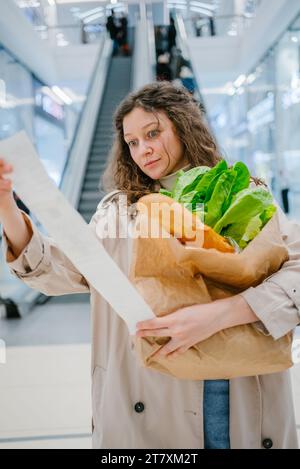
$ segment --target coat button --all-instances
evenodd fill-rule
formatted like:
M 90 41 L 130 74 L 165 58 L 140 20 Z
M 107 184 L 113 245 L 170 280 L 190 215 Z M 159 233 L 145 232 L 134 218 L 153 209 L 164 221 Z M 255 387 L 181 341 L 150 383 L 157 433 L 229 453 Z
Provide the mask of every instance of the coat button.
M 271 449 L 273 445 L 273 441 L 269 438 L 267 438 L 263 440 L 263 447 L 266 449 Z
M 135 411 L 138 413 L 139 413 L 143 412 L 145 407 L 143 403 L 141 402 L 137 402 L 134 407 Z

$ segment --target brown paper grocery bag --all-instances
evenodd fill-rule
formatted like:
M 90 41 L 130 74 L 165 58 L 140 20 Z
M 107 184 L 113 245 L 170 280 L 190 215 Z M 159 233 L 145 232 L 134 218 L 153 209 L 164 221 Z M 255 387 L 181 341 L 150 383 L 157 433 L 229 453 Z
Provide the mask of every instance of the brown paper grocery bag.
M 134 240 L 130 279 L 157 316 L 163 316 L 189 305 L 206 303 L 237 294 L 251 286 L 255 286 L 277 271 L 288 258 L 288 253 L 281 237 L 277 215 L 276 213 L 255 239 L 240 253 L 223 253 L 213 249 L 193 248 L 183 245 L 173 237 L 156 239 L 139 237 Z M 276 341 L 270 336 L 266 335 L 253 325 L 248 324 L 223 330 L 209 338 L 197 344 L 175 359 L 161 358 L 152 358 L 153 354 L 170 339 L 165 337 L 133 338 L 136 351 L 143 365 L 178 378 L 195 380 L 210 379 L 227 379 L 243 376 L 249 376 L 280 372 L 292 366 L 292 332 Z

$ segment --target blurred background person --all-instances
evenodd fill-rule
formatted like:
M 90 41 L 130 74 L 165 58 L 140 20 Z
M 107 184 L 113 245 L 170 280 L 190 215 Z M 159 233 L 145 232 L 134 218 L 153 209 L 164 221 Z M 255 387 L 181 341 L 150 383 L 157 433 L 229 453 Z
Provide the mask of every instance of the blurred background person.
M 285 213 L 288 214 L 290 210 L 289 203 L 289 187 L 288 180 L 285 169 L 281 169 L 279 172 L 280 178 L 281 192 L 281 196 L 282 206 Z
M 157 57 L 163 54 L 168 51 L 168 33 L 167 29 L 163 26 L 159 26 L 155 28 L 155 35 L 156 51 Z
M 174 47 L 176 47 L 176 35 L 177 35 L 174 18 L 171 15 L 170 20 L 170 24 L 168 28 L 168 51 L 171 55 Z
M 111 11 L 111 15 L 107 17 L 106 28 L 107 30 L 113 43 L 113 55 L 117 55 L 118 53 L 119 47 L 117 37 L 118 31 L 115 14 L 113 8 Z
M 209 18 L 210 34 L 211 36 L 215 36 L 216 35 L 215 26 L 215 21 L 213 16 L 212 16 L 210 17 Z
M 13 192 L 14 199 L 19 209 L 23 211 L 27 214 L 30 215 L 30 211 L 15 192 Z
M 170 65 L 170 55 L 167 51 L 163 54 L 159 55 L 158 60 L 157 58 L 156 73 L 156 77 L 157 81 L 171 81 L 172 79 L 172 75 Z
M 192 70 L 187 66 L 185 64 L 183 67 L 182 65 L 179 75 L 179 77 L 182 85 L 193 95 L 195 91 L 195 82 Z
M 123 55 L 128 55 L 130 54 L 128 42 L 128 20 L 125 14 L 123 12 L 122 15 L 119 21 L 119 24 L 117 28 L 117 37 L 119 49 L 120 50 L 122 51 Z

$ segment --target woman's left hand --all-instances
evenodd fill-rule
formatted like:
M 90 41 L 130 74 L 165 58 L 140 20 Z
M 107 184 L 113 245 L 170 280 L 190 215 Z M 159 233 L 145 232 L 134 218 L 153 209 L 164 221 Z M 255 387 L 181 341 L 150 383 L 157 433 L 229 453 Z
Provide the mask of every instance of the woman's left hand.
M 241 296 L 238 295 L 225 299 L 213 301 L 212 303 L 200 305 L 194 305 L 180 309 L 175 312 L 168 315 L 137 323 L 137 337 L 170 337 L 170 341 L 157 352 L 155 356 L 174 358 L 178 355 L 185 352 L 191 347 L 197 343 L 206 339 L 223 329 L 237 325 L 258 320 L 249 306 Z
M 209 304 L 195 305 L 183 308 L 163 317 L 159 317 L 146 321 L 139 322 L 137 325 L 137 337 L 144 337 L 151 336 L 159 337 L 166 336 L 170 337 L 170 341 L 157 352 L 155 356 L 174 358 L 179 354 L 183 353 L 195 344 L 208 338 L 220 330 L 220 306 L 218 300 Z

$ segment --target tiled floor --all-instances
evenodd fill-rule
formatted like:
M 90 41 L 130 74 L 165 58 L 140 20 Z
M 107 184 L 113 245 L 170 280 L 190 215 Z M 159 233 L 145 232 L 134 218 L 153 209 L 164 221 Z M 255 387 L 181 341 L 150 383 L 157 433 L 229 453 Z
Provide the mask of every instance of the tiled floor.
M 57 448 L 91 448 L 91 384 L 90 380 L 89 307 L 88 303 L 65 304 L 58 298 L 35 309 L 28 317 L 15 322 L 0 320 L 0 336 L 7 342 L 6 355 L 6 364 L 0 364 L 0 449 L 13 448 L 33 448 L 37 449 L 46 448 L 52 449 Z M 300 363 L 292 369 L 293 392 L 298 431 L 300 443 Z M 300 330 L 297 335 L 300 339 Z
M 50 438 L 52 439 L 47 438 L 42 440 L 37 440 L 19 441 L 2 444 L 0 442 L 0 450 L 3 449 L 91 449 L 91 437 L 85 437 L 79 436 L 78 438 L 70 437 L 61 439 Z
M 0 405 L 0 449 L 91 449 L 91 425 L 90 376 L 89 368 L 90 360 L 90 346 L 77 344 L 60 346 L 11 347 L 7 348 L 7 365 L 0 365 L 1 394 Z M 300 443 L 300 365 L 292 369 L 292 376 L 295 407 L 299 439 Z
M 90 361 L 90 346 L 86 344 L 54 345 L 26 347 L 7 347 L 6 365 L 0 365 L 1 398 L 0 403 L 0 449 L 9 448 L 91 448 L 91 436 Z
M 0 318 L 0 337 L 5 340 L 7 346 L 22 346 L 90 343 L 90 308 L 87 295 L 83 294 L 81 295 L 67 295 L 60 297 L 51 298 L 48 302 L 43 305 L 35 307 L 32 312 L 26 315 L 21 319 L 5 320 Z M 76 303 L 72 302 L 76 297 Z
M 52 298 L 42 306 L 37 306 L 31 313 L 19 320 L 0 320 L 0 336 L 6 343 L 6 365 L 0 365 L 0 387 L 1 391 L 0 404 L 0 448 L 91 448 L 91 413 L 90 350 L 90 319 L 88 298 L 86 294 Z
M 298 364 L 299 365 L 295 366 L 292 372 L 292 381 L 293 391 L 295 410 L 298 436 L 299 448 L 300 446 L 300 365 Z

